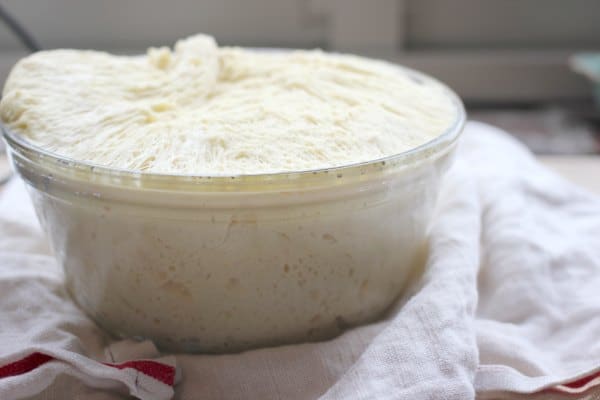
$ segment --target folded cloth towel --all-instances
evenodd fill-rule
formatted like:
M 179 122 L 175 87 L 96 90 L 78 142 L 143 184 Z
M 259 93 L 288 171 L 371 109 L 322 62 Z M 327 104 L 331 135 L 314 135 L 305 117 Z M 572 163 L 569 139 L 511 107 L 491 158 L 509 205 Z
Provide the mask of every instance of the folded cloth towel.
M 174 357 L 161 357 L 152 342 L 111 341 L 70 299 L 64 287 L 64 276 L 47 247 L 22 182 L 13 179 L 0 198 L 0 400 L 27 398 L 37 395 L 44 399 L 100 398 L 111 393 L 129 393 L 140 398 L 161 400 L 172 398 L 176 370 Z
M 600 389 L 600 293 L 600 198 L 567 182 L 538 164 L 527 150 L 503 132 L 487 125 L 469 122 L 460 143 L 457 160 L 444 183 L 430 236 L 430 254 L 424 275 L 382 322 L 352 329 L 330 341 L 269 348 L 228 355 L 176 355 L 176 362 L 183 379 L 174 388 L 177 399 L 461 399 L 520 398 L 526 393 L 540 399 L 593 398 Z M 14 180 L 0 198 L 0 398 L 88 398 L 117 399 L 128 393 L 143 399 L 166 399 L 172 396 L 175 377 L 174 358 L 161 356 L 150 342 L 115 341 L 100 330 L 71 303 L 62 286 L 63 275 L 50 256 L 21 183 Z

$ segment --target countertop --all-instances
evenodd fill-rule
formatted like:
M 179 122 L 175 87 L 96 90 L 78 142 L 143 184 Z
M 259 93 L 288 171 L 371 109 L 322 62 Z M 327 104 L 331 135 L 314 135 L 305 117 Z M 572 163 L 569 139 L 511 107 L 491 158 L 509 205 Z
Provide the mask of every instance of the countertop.
M 539 156 L 538 159 L 548 167 L 571 181 L 580 185 L 595 193 L 600 195 L 600 156 Z

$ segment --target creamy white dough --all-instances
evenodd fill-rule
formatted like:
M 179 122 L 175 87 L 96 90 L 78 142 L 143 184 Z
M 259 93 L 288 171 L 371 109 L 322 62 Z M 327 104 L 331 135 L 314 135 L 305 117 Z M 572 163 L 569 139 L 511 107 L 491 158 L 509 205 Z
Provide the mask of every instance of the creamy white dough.
M 13 69 L 6 83 L 0 105 L 0 115 L 3 123 L 43 148 L 63 156 L 114 168 L 163 173 L 210 175 L 249 174 L 305 170 L 338 166 L 385 157 L 416 147 L 441 134 L 451 123 L 456 111 L 444 88 L 435 82 L 413 77 L 410 73 L 387 63 L 354 56 L 328 54 L 318 51 L 267 52 L 217 46 L 213 37 L 197 35 L 177 42 L 174 48 L 150 48 L 145 56 L 118 56 L 96 51 L 58 50 L 39 52 L 20 61 Z
M 65 285 L 75 301 L 99 324 L 118 336 L 150 339 L 164 350 L 222 352 L 331 338 L 351 326 L 373 321 L 384 314 L 410 280 L 421 273 L 427 246 L 426 238 L 440 181 L 452 158 L 454 142 L 450 140 L 406 162 L 379 163 L 359 168 L 361 174 L 320 172 L 281 181 L 267 177 L 188 180 L 146 176 L 109 180 L 99 169 L 59 167 L 10 145 L 15 168 L 28 183 L 37 214 L 65 272 Z M 67 157 L 121 169 L 181 174 L 234 175 L 317 169 L 377 159 L 410 149 L 434 138 L 463 118 L 459 100 L 440 84 L 421 75 L 383 62 L 316 51 L 270 52 L 218 47 L 211 37 L 199 35 L 178 42 L 174 49 L 150 49 L 146 56 L 124 57 L 93 51 L 59 50 L 37 53 L 19 62 L 6 83 L 0 109 L 3 124 L 41 147 Z

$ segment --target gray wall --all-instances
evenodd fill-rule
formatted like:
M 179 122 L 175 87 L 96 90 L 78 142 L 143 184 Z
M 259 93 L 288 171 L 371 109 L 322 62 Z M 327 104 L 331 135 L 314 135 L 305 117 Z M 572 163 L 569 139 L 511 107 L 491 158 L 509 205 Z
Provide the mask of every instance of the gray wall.
M 600 49 L 600 0 L 272 0 L 166 0 L 0 0 L 11 11 L 26 25 L 45 48 L 67 47 L 104 49 L 112 51 L 141 51 L 150 45 L 170 45 L 178 38 L 197 32 L 213 34 L 221 44 L 235 44 L 247 46 L 318 47 L 363 53 L 404 63 L 434 74 L 451 85 L 470 101 L 535 101 L 553 99 L 579 99 L 589 95 L 589 89 L 584 80 L 569 71 L 567 65 L 568 56 L 579 49 Z M 0 83 L 16 59 L 25 54 L 4 26 L 0 26 Z

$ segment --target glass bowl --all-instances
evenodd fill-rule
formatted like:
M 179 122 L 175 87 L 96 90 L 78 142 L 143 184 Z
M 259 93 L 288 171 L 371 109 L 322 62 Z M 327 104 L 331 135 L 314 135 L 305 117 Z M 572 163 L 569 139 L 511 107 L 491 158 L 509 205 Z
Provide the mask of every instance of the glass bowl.
M 453 92 L 444 87 L 456 108 L 452 125 L 432 141 L 406 152 L 376 160 L 334 168 L 260 175 L 214 176 L 171 175 L 111 169 L 50 153 L 3 127 L 3 133 L 14 168 L 26 182 L 38 216 L 60 264 L 64 267 L 67 287 L 74 300 L 101 326 L 118 336 L 151 339 L 164 350 L 215 353 L 329 338 L 349 327 L 378 319 L 401 293 L 407 282 L 421 270 L 426 256 L 427 231 L 442 177 L 449 165 L 465 121 L 464 106 Z M 405 73 L 431 81 L 426 75 L 404 68 Z

